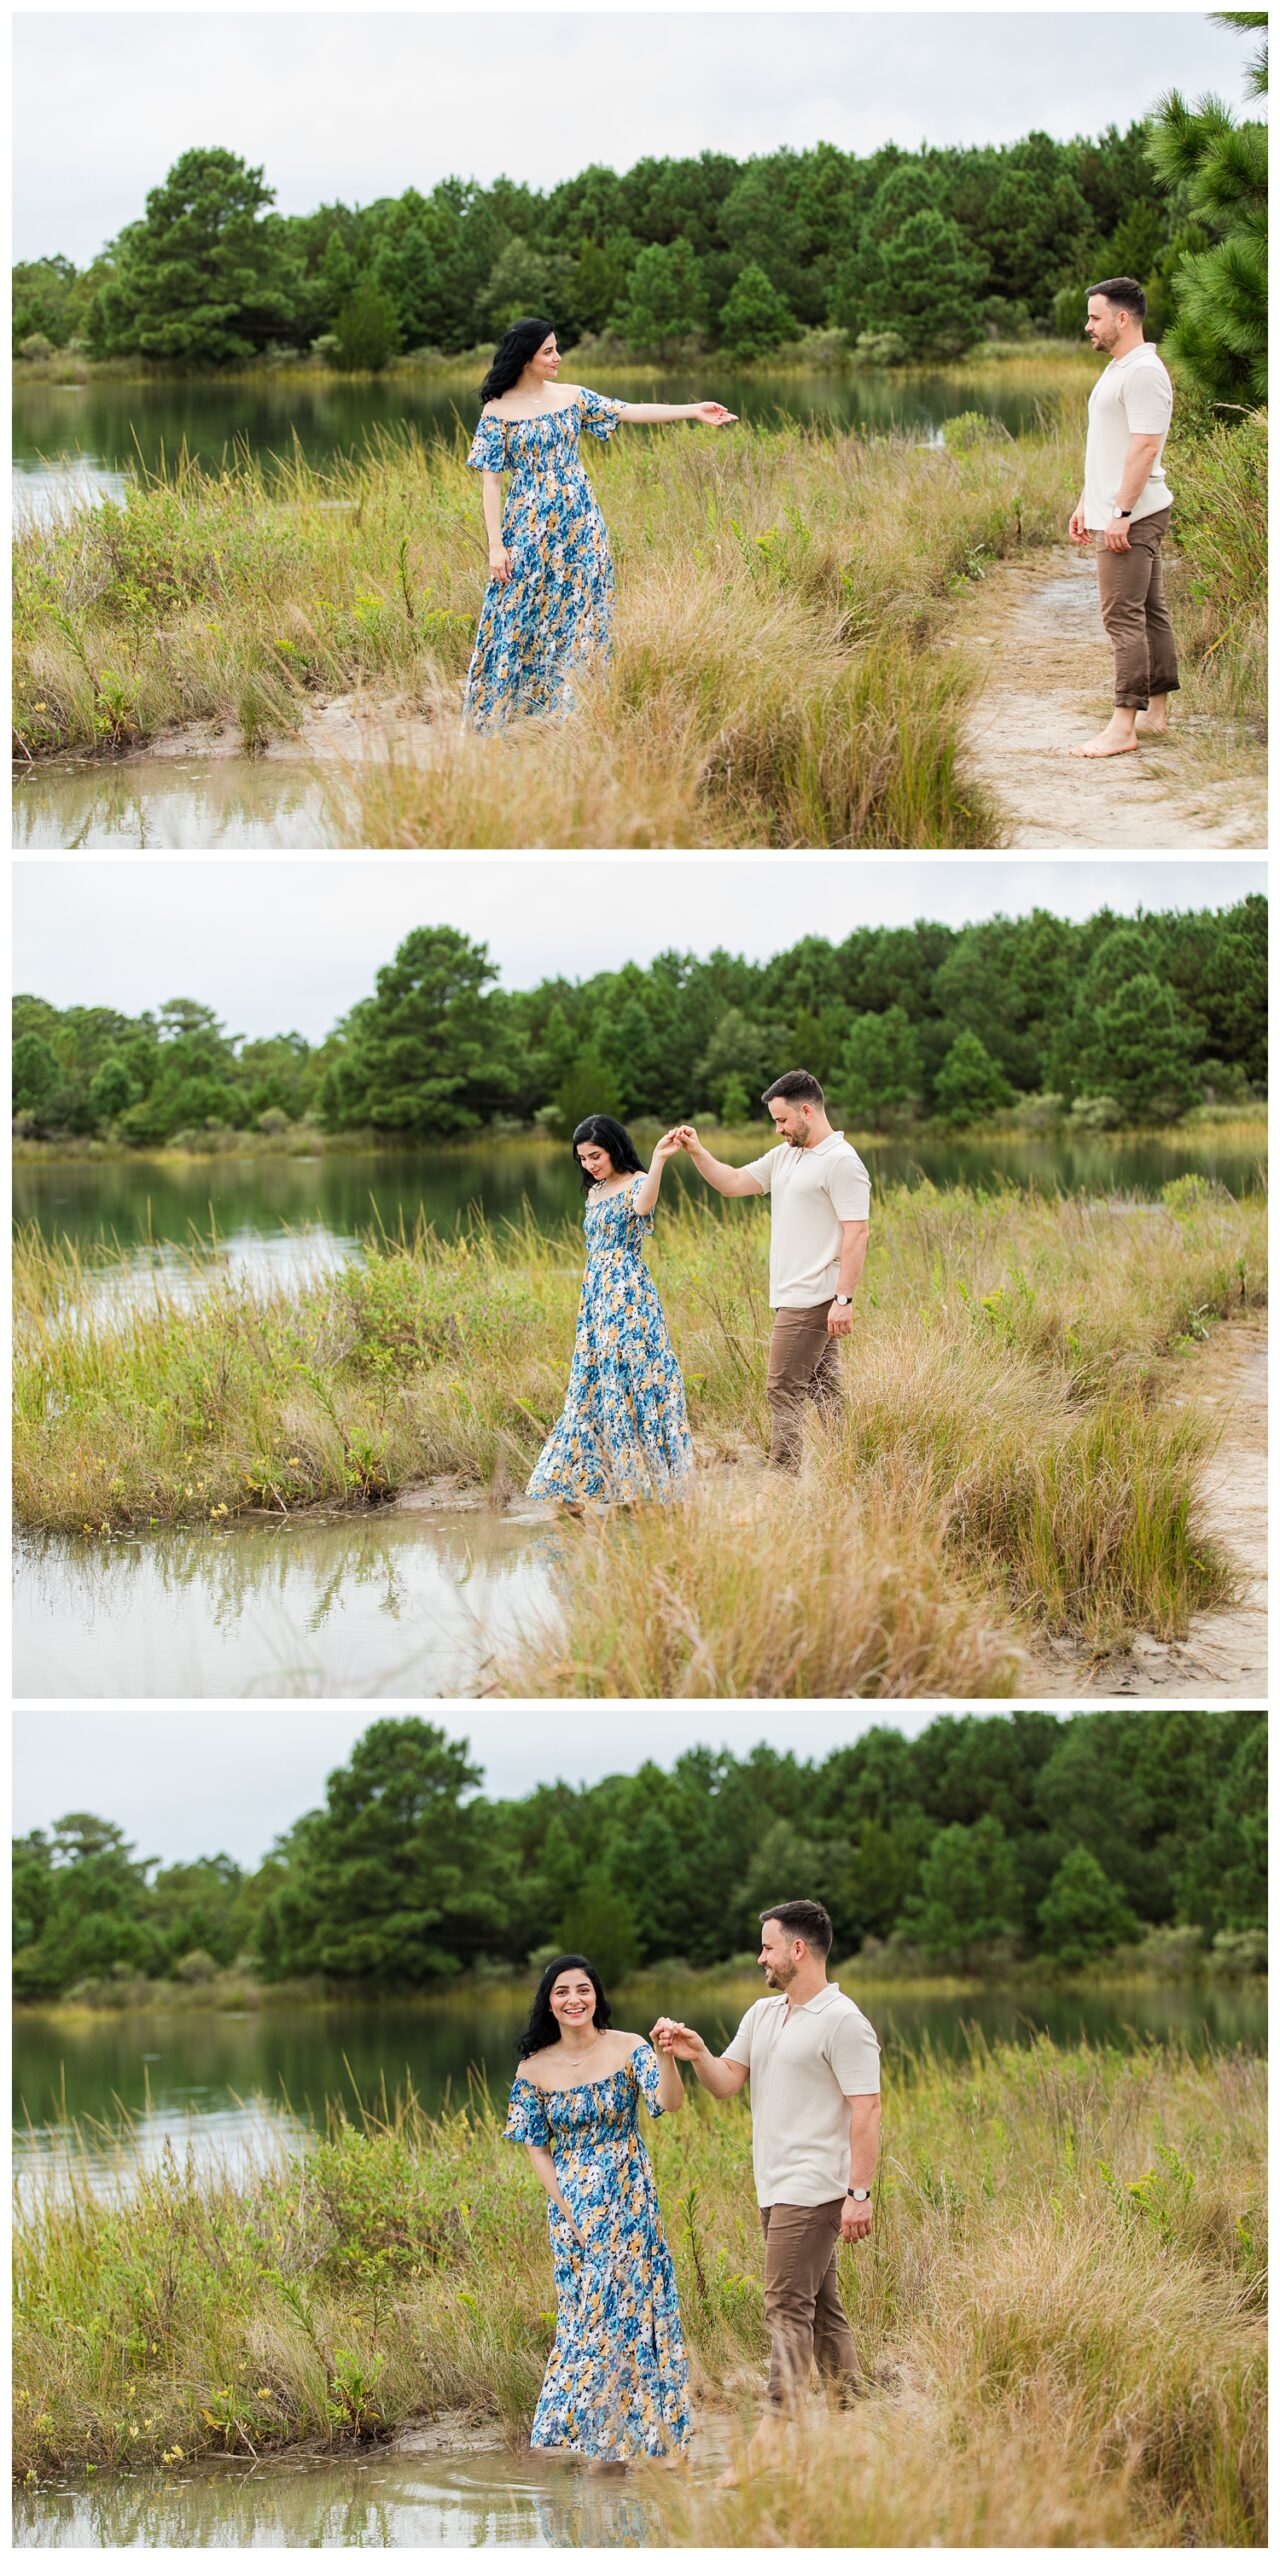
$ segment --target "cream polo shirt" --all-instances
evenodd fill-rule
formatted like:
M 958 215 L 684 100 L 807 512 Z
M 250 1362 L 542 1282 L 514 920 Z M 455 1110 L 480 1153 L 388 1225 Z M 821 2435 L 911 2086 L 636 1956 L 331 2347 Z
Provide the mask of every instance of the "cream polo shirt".
M 805 1149 L 782 1143 L 744 1167 L 771 1198 L 770 1303 L 773 1308 L 806 1308 L 828 1303 L 838 1292 L 843 1222 L 869 1218 L 870 1178 L 863 1161 L 838 1131 Z
M 793 2008 L 783 1994 L 760 1999 L 748 2010 L 723 2058 L 747 2066 L 749 2075 L 754 2170 L 759 2204 L 818 2205 L 843 2197 L 849 2184 L 850 2138 L 849 2096 L 876 2094 L 880 2086 L 880 2046 L 868 2019 L 835 1983 L 828 1983 L 808 2002 Z
M 1089 398 L 1084 480 L 1085 524 L 1091 532 L 1103 531 L 1111 522 L 1132 434 L 1159 434 L 1160 440 L 1147 481 L 1133 504 L 1134 521 L 1171 505 L 1171 494 L 1161 463 L 1172 414 L 1173 390 L 1169 375 L 1154 346 L 1144 341 L 1123 358 L 1111 361 L 1100 375 Z

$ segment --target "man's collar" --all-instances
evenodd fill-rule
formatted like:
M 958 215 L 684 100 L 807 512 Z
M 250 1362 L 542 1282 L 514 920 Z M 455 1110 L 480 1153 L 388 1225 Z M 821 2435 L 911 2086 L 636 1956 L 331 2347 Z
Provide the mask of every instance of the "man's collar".
M 839 1984 L 828 1980 L 808 2001 L 798 2005 L 797 2014 L 810 2014 L 828 2005 L 833 1997 L 839 1996 Z M 798 2004 L 788 2004 L 794 2006 Z

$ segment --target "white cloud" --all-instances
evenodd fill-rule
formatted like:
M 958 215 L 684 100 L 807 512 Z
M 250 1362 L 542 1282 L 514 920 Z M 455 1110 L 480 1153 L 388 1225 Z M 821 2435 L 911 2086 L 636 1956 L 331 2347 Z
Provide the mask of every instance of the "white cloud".
M 1037 862 L 960 859 L 638 858 L 591 856 L 575 861 L 531 855 L 513 860 L 319 859 L 19 861 L 14 864 L 14 986 L 58 1005 L 106 1004 L 132 1016 L 181 994 L 210 1005 L 230 1030 L 249 1038 L 292 1028 L 317 1041 L 356 999 L 372 991 L 375 972 L 414 925 L 445 922 L 488 944 L 505 986 L 524 988 L 554 973 L 580 978 L 673 948 L 705 955 L 720 946 L 758 961 L 792 945 L 810 931 L 838 941 L 863 924 L 909 924 L 921 916 L 956 924 L 1039 906 L 1077 920 L 1100 909 L 1219 906 L 1266 887 L 1266 864 L 1213 860 Z
M 305 213 L 334 198 L 360 204 L 456 173 L 488 181 L 501 172 L 541 189 L 595 161 L 623 170 L 640 158 L 723 150 L 737 156 L 826 139 L 861 154 L 892 138 L 903 145 L 1014 141 L 1037 127 L 1063 139 L 1143 116 L 1168 86 L 1214 90 L 1242 108 L 1247 44 L 1195 12 L 1116 13 L 1095 18 L 1022 9 L 1008 13 L 681 13 L 232 12 L 21 12 L 15 19 L 15 258 L 64 253 L 82 265 L 129 219 L 185 148 L 218 144 L 263 167 L 283 212 Z M 1099 79 L 1101 37 L 1118 77 Z
M 730 1749 L 741 1759 L 761 1742 L 804 1759 L 822 1758 L 876 1725 L 916 1733 L 939 1709 L 670 1707 L 592 1708 L 381 1707 L 371 1710 L 245 1707 L 17 1711 L 14 1716 L 14 1832 L 17 1837 L 75 1810 L 116 1822 L 139 1853 L 171 1863 L 224 1852 L 243 1865 L 256 1865 L 278 1834 L 324 1799 L 325 1777 L 345 1762 L 360 1734 L 377 1715 L 416 1714 L 470 1744 L 472 1760 L 485 1770 L 484 1794 L 491 1798 L 523 1796 L 540 1783 L 584 1783 L 654 1761 L 666 1768 L 695 1746 Z M 968 1713 L 1005 1713 L 1013 1710 L 967 1709 Z

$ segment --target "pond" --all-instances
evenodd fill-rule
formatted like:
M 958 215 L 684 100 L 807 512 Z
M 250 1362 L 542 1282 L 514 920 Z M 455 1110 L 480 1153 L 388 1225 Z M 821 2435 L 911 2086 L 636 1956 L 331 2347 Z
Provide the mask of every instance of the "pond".
M 54 1535 L 18 1537 L 13 1558 L 13 1694 L 24 1697 L 442 1698 L 483 1694 L 491 1659 L 555 1614 L 550 1575 L 565 1532 L 555 1516 L 495 1517 L 480 1505 L 457 1516 L 415 1509 L 381 1506 L 335 1517 L 234 1521 L 224 1527 L 117 1536 L 103 1543 Z
M 13 1168 L 14 1220 L 71 1241 L 91 1265 L 112 1237 L 126 1250 L 124 1270 L 100 1282 L 105 1291 L 128 1288 L 130 1274 L 183 1269 L 192 1250 L 200 1267 L 286 1282 L 302 1271 L 358 1256 L 361 1235 L 379 1224 L 392 1235 L 422 1217 L 443 1231 L 477 1210 L 492 1222 L 520 1218 L 526 1201 L 536 1226 L 548 1231 L 581 1214 L 582 1192 L 567 1145 L 516 1140 L 412 1152 L 100 1161 L 18 1161 Z M 1239 1197 L 1265 1188 L 1265 1129 L 1254 1140 L 1149 1136 L 881 1138 L 855 1133 L 876 1186 L 920 1183 L 995 1189 L 1007 1184 L 1056 1192 L 1157 1199 L 1164 1184 L 1184 1172 L 1203 1172 Z M 765 1150 L 772 1140 L 763 1121 L 757 1133 L 711 1137 L 716 1152 L 740 1163 Z M 679 1157 L 664 1178 L 729 1215 L 744 1215 L 740 1202 L 724 1204 Z
M 428 443 L 471 432 L 479 410 L 478 385 L 458 376 L 445 383 L 426 375 L 355 383 L 301 371 L 266 381 L 204 382 L 90 381 L 77 386 L 15 380 L 13 398 L 14 505 L 20 518 L 105 494 L 120 497 L 131 469 L 160 470 L 183 451 L 211 468 L 230 460 L 237 444 L 263 460 L 290 452 L 295 439 L 309 463 L 321 470 L 360 451 L 372 435 L 412 428 Z M 751 423 L 769 425 L 784 417 L 870 434 L 905 432 L 934 443 L 945 419 L 971 409 L 998 418 L 1016 435 L 1034 426 L 1038 405 L 1053 403 L 1059 382 L 1088 383 L 1089 364 L 1046 375 L 1044 391 L 1001 385 L 997 375 L 967 381 L 959 374 L 800 372 L 744 376 L 712 356 L 698 376 L 663 371 L 628 375 L 622 397 L 679 402 L 715 396 Z
M 482 2071 L 495 2098 L 505 2095 L 514 2067 L 512 2047 L 530 1996 L 521 1988 L 496 1987 L 431 2003 L 343 2004 L 298 2008 L 267 2005 L 242 2015 L 190 2009 L 75 2016 L 15 2016 L 13 2078 L 14 2164 L 20 2192 L 70 2157 L 67 2119 L 80 2119 L 78 2157 L 95 2184 L 107 2187 L 159 2152 L 164 2140 L 242 2172 L 274 2142 L 298 2139 L 297 2118 L 322 2120 L 327 2100 L 352 2101 L 351 2081 L 372 2100 L 411 2081 L 429 2111 L 465 2094 L 470 2071 Z M 947 1994 L 860 1984 L 856 1956 L 832 1971 L 874 2021 L 891 2075 L 895 2058 L 923 2048 L 959 2056 L 975 2027 L 988 2039 L 1025 2040 L 1041 2029 L 1062 2046 L 1086 2039 L 1123 2047 L 1142 2039 L 1265 2050 L 1268 2033 L 1265 1985 L 1194 1987 L 1173 1983 L 1080 1992 L 1025 1984 Z M 654 1978 L 614 1996 L 618 2023 L 645 2034 L 662 2008 L 684 2017 L 720 2051 L 756 1992 L 746 1967 L 742 1978 L 720 1985 Z M 137 2122 L 95 2137 L 85 2118 L 110 2126 L 122 2105 Z
M 722 2544 L 722 2499 L 710 2485 L 733 2449 L 730 2422 L 700 2416 L 687 2465 L 677 2478 L 663 2479 L 649 2466 L 614 2478 L 591 2473 L 580 2463 L 521 2450 L 496 2450 L 485 2438 L 444 2453 L 433 2449 L 429 2429 L 423 2448 L 257 2462 L 206 2461 L 193 2471 L 102 2478 L 15 2495 L 14 2532 L 18 2547 L 384 2547 L 417 2549 L 527 2545 L 592 2549 L 668 2546 L 677 2520 L 682 2538 L 710 2548 Z

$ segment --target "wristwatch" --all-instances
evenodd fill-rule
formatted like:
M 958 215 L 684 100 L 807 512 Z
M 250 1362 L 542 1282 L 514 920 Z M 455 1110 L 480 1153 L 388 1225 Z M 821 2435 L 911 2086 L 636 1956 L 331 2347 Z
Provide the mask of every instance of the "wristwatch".
M 838 1305 L 845 1306 L 852 1306 L 854 1301 L 852 1295 L 843 1295 L 837 1294 L 834 1302 Z
M 1133 508 L 1123 509 L 1117 505 L 1113 505 L 1112 514 L 1113 520 L 1126 519 L 1132 516 Z
M 848 2196 L 854 2200 L 861 2202 L 870 2201 L 872 2192 L 870 2188 L 850 2188 L 846 2191 Z

